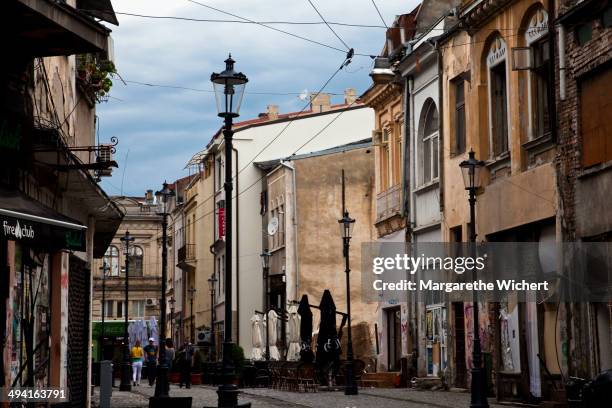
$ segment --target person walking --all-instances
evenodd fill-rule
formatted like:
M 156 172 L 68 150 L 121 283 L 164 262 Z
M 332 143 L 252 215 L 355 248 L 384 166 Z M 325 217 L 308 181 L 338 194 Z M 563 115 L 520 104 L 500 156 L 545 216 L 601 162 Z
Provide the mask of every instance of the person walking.
M 191 385 L 191 374 L 192 362 L 194 355 L 194 348 L 190 343 L 186 341 L 183 346 L 181 353 L 180 359 L 181 367 L 181 377 L 179 386 L 182 388 L 183 384 L 189 389 Z
M 154 345 L 155 338 L 151 337 L 148 345 L 144 347 L 145 357 L 146 355 L 147 370 L 147 374 L 150 386 L 153 386 L 155 381 L 156 375 L 156 371 L 157 357 L 158 347 Z
M 141 376 L 144 357 L 144 351 L 139 340 L 137 340 L 134 346 L 131 350 L 131 357 L 133 373 L 133 386 L 139 386 L 141 381 Z
M 168 338 L 167 338 L 165 342 L 165 350 L 166 364 L 168 368 L 169 373 L 172 368 L 173 364 L 175 355 L 175 350 L 172 339 Z

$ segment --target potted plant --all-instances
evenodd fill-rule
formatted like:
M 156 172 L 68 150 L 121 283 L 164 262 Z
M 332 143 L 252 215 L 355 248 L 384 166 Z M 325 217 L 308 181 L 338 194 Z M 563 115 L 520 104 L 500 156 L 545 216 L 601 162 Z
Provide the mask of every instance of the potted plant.
M 240 385 L 240 382 L 244 373 L 245 361 L 244 351 L 242 347 L 234 343 L 232 350 L 232 359 L 234 367 L 235 372 L 235 376 L 233 381 L 235 385 Z

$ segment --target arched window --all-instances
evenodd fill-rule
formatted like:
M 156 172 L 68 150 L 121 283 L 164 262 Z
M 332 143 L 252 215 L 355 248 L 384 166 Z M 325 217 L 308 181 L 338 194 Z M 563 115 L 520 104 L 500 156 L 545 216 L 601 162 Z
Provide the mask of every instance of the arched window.
M 491 43 L 486 59 L 488 72 L 489 106 L 490 130 L 490 137 L 492 149 L 491 153 L 493 158 L 497 158 L 507 152 L 509 147 L 508 124 L 507 81 L 507 49 L 505 41 L 498 35 Z
M 109 267 L 109 276 L 119 276 L 119 253 L 117 247 L 111 245 L 107 250 L 103 258 L 103 262 Z
M 528 92 L 530 116 L 529 124 L 530 134 L 530 139 L 534 139 L 545 135 L 550 132 L 549 119 L 549 105 L 548 101 L 549 83 L 549 69 L 550 63 L 549 50 L 550 48 L 548 34 L 548 13 L 542 8 L 538 8 L 532 14 L 529 20 L 528 27 L 525 33 L 525 40 L 530 50 L 532 56 L 531 60 L 533 65 L 529 71 L 529 87 Z
M 438 178 L 438 150 L 439 124 L 438 111 L 434 102 L 432 99 L 428 99 L 423 106 L 420 117 L 419 128 L 419 163 L 420 171 L 416 171 L 419 176 L 419 180 L 421 185 L 432 182 Z
M 143 249 L 139 246 L 135 246 L 133 255 L 130 256 L 130 260 L 129 265 L 130 276 L 143 276 Z

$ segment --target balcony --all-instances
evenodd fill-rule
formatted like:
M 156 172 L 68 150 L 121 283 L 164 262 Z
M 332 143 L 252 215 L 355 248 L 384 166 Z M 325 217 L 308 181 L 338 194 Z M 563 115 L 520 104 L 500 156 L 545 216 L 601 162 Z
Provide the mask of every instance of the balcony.
M 398 184 L 382 192 L 377 195 L 376 212 L 376 220 L 375 224 L 379 237 L 381 237 L 397 231 L 405 227 L 405 220 L 401 215 L 401 185 Z
M 377 197 L 376 213 L 377 215 L 376 222 L 379 222 L 391 217 L 396 214 L 400 213 L 401 209 L 401 203 L 400 199 L 401 195 L 401 185 L 398 184 L 378 194 Z
M 194 270 L 196 265 L 195 244 L 185 244 L 178 249 L 177 260 L 177 266 L 182 269 L 187 270 Z

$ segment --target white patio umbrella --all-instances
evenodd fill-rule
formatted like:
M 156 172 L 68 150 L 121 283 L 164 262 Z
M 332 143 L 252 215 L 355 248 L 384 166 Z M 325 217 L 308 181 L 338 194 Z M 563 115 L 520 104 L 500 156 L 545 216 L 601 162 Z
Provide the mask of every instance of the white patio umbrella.
M 278 340 L 278 332 L 277 325 L 278 327 L 279 318 L 277 314 L 273 309 L 268 312 L 268 323 L 270 323 L 266 325 L 267 330 L 269 330 L 269 344 L 270 360 L 274 360 L 276 361 L 280 360 L 280 354 L 276 344 Z
M 262 343 L 262 324 L 260 316 L 258 314 L 254 314 L 250 320 L 252 324 L 252 345 L 251 358 L 254 360 L 263 360 Z
M 291 305 L 288 310 L 288 331 L 287 338 L 288 342 L 287 361 L 296 361 L 300 359 L 300 324 L 301 316 L 297 312 L 297 305 Z

